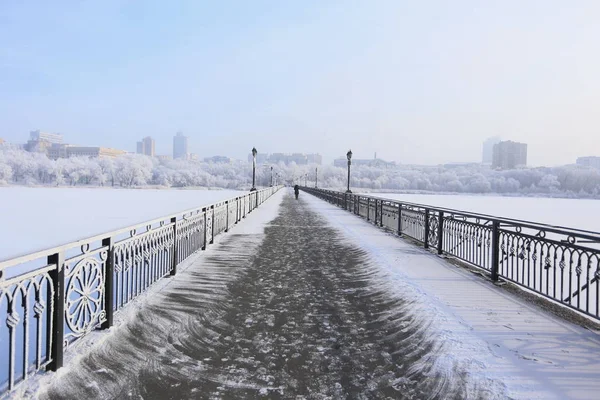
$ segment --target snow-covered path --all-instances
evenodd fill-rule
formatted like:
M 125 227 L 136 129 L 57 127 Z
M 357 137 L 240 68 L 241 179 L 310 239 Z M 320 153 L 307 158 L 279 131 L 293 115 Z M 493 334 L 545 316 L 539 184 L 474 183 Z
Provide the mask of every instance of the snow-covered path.
M 346 212 L 304 193 L 297 202 L 288 191 L 280 191 L 205 253 L 201 253 L 173 279 L 125 310 L 122 324 L 99 337 L 89 349 L 71 349 L 81 353 L 56 374 L 48 376 L 35 396 L 54 399 L 69 398 L 299 398 L 521 398 L 594 398 L 600 389 L 600 341 L 597 335 L 544 314 L 503 293 L 500 289 L 422 250 L 393 237 Z
M 592 331 L 559 319 L 542 311 L 476 275 L 453 265 L 439 257 L 372 226 L 364 220 L 312 196 L 306 196 L 310 207 L 324 216 L 327 223 L 345 236 L 348 242 L 369 254 L 369 261 L 377 266 L 404 299 L 413 299 L 415 312 L 428 322 L 429 334 L 446 345 L 437 363 L 451 362 L 469 371 L 467 381 L 482 379 L 502 386 L 509 397 L 528 399 L 596 399 L 600 390 L 600 332 Z

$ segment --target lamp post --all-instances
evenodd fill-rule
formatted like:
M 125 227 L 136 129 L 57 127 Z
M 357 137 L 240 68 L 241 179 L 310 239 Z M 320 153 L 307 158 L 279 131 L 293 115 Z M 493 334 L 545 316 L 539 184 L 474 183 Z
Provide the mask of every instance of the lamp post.
M 253 160 L 253 178 L 251 192 L 257 190 L 255 186 L 255 181 L 256 163 L 256 159 L 257 151 L 255 147 L 254 146 L 252 150 Z
M 317 188 L 318 180 L 318 167 L 316 167 L 315 170 L 315 188 Z
M 348 167 L 348 176 L 347 185 L 347 189 L 346 193 L 352 193 L 350 189 L 350 168 L 351 164 L 352 152 L 350 149 L 347 153 Z
M 273 187 L 273 166 L 270 167 L 271 173 L 271 178 L 270 187 Z

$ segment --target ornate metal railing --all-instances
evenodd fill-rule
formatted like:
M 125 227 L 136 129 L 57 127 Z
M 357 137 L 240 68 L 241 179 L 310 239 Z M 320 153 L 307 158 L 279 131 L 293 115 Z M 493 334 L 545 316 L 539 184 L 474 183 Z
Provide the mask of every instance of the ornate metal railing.
M 552 300 L 596 319 L 600 319 L 600 233 L 517 220 L 374 197 L 305 187 L 303 190 L 337 205 L 399 235 L 405 235 L 442 254 L 448 255 L 488 272 L 495 282 L 500 277 Z
M 176 274 L 178 265 L 192 254 L 212 243 L 215 236 L 231 228 L 277 191 L 281 187 L 271 187 L 203 207 L 182 212 L 35 253 L 0 262 L 0 392 L 1 396 L 42 368 L 57 369 L 63 365 L 63 353 L 72 343 L 93 330 L 109 328 L 113 323 L 114 313 L 163 277 Z M 48 227 L 48 235 L 52 235 L 52 227 Z

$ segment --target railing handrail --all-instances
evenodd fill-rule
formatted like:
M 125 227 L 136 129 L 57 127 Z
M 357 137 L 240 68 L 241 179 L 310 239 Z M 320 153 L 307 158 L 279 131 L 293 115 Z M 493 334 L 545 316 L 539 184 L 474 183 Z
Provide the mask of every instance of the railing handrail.
M 466 211 L 448 208 L 417 203 L 408 202 L 401 200 L 362 194 L 352 194 L 363 198 L 367 198 L 381 200 L 393 203 L 411 206 L 438 211 L 449 212 L 453 214 L 476 218 L 483 218 L 492 221 L 496 221 L 509 224 L 517 223 L 522 226 L 535 229 L 540 228 L 555 233 L 564 233 L 566 231 L 577 234 L 586 239 L 594 240 L 600 242 L 600 232 L 567 227 L 558 225 L 554 225 L 526 220 L 522 220 L 506 217 L 502 217 L 486 214 Z M 341 195 L 343 197 L 346 193 L 327 189 L 317 189 Z M 303 189 L 315 189 L 311 188 L 303 187 Z
M 425 249 L 435 248 L 438 255 L 447 255 L 490 273 L 492 280 L 505 279 L 553 301 L 600 321 L 600 233 L 539 223 L 426 205 L 366 195 L 303 187 L 303 190 L 353 213 L 380 227 L 390 229 L 400 236 L 407 236 L 422 244 Z
M 165 216 L 147 221 L 138 223 L 102 233 L 57 246 L 11 257 L 0 261 L 0 271 L 11 265 L 24 263 L 44 256 L 56 253 L 83 245 L 83 244 L 98 241 L 108 236 L 114 236 L 129 232 L 138 228 L 150 225 L 176 217 L 196 212 L 200 212 L 204 209 L 214 206 L 215 208 L 228 202 L 234 201 L 240 198 L 251 196 L 255 192 L 250 192 L 242 195 L 223 200 L 178 212 L 165 215 Z M 260 193 L 272 188 L 264 188 L 256 191 Z

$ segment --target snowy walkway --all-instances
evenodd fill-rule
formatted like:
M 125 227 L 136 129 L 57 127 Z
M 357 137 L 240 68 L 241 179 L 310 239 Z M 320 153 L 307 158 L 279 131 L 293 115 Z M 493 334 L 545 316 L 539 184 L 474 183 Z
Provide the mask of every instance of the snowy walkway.
M 122 322 L 108 333 L 97 333 L 68 352 L 67 367 L 41 379 L 39 392 L 19 394 L 53 399 L 88 398 L 180 399 L 185 398 L 484 398 L 594 398 L 600 390 L 600 337 L 586 330 L 552 318 L 503 293 L 501 289 L 418 248 L 368 225 L 365 221 L 304 193 L 296 202 L 288 191 L 281 191 L 203 253 L 199 254 L 182 272 L 136 302 L 121 315 Z

